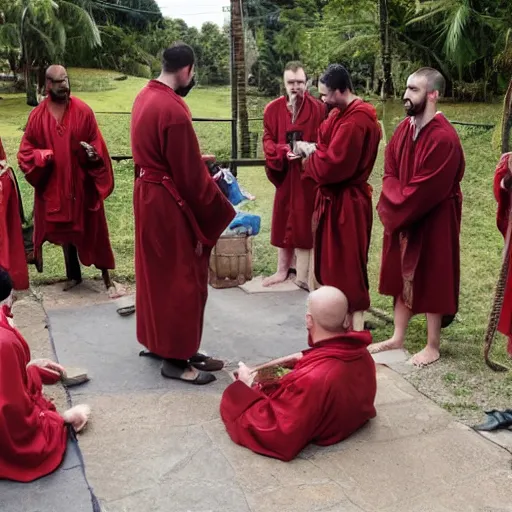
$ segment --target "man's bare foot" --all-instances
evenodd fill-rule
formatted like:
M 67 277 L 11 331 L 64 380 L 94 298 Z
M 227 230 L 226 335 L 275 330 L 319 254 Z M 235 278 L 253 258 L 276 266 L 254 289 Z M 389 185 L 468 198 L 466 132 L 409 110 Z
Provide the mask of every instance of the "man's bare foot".
M 287 280 L 288 276 L 288 272 L 276 272 L 275 274 L 271 276 L 264 279 L 262 283 L 262 286 L 267 287 L 269 287 L 273 285 L 281 283 Z
M 440 358 L 440 354 L 438 349 L 432 347 L 426 346 L 423 350 L 414 355 L 410 360 L 410 363 L 418 367 L 423 367 L 431 364 L 435 362 Z
M 81 431 L 86 425 L 89 419 L 91 412 L 90 407 L 85 404 L 80 404 L 73 407 L 63 413 L 62 416 L 65 422 L 71 424 L 77 433 Z
M 73 280 L 75 279 L 71 280 L 66 281 L 66 282 L 63 288 L 63 291 L 68 291 L 76 287 L 82 283 L 82 280 Z
M 389 350 L 402 349 L 404 348 L 404 344 L 403 340 L 399 340 L 392 338 L 382 342 L 372 344 L 368 347 L 368 351 L 372 354 L 374 354 Z
M 125 295 L 126 294 L 126 290 L 123 286 L 118 283 L 114 282 L 112 282 L 110 287 L 107 289 L 107 293 L 110 299 L 116 299 L 121 297 Z

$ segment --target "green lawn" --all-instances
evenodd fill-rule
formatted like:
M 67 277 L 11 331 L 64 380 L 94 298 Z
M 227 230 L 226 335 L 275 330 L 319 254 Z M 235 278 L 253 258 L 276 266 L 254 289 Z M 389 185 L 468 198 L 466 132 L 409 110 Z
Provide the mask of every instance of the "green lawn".
M 508 375 L 496 375 L 487 370 L 482 361 L 482 342 L 495 283 L 499 269 L 503 241 L 495 226 L 495 205 L 492 193 L 492 176 L 499 153 L 493 146 L 493 131 L 465 127 L 458 128 L 465 151 L 467 166 L 463 183 L 464 203 L 462 234 L 462 257 L 460 311 L 457 321 L 443 333 L 442 361 L 430 368 L 411 374 L 407 377 L 424 392 L 463 418 L 474 420 L 479 416 L 481 408 L 510 407 L 512 399 L 512 378 Z M 133 226 L 132 203 L 133 169 L 130 161 L 115 164 L 116 190 L 106 205 L 112 241 L 117 260 L 116 280 L 133 280 Z M 92 70 L 70 70 L 72 91 L 88 103 L 96 112 L 107 111 L 129 112 L 135 95 L 145 83 L 145 79 L 129 78 L 124 81 L 112 81 L 116 74 Z M 239 178 L 243 186 L 258 197 L 247 208 L 262 215 L 262 231 L 253 244 L 255 273 L 269 274 L 275 267 L 275 250 L 268 244 L 273 192 L 262 168 L 240 168 Z M 11 162 L 15 161 L 18 144 L 30 109 L 25 104 L 23 95 L 2 94 L 4 99 L 0 101 L 0 134 Z M 228 88 L 196 88 L 186 99 L 195 117 L 229 117 L 231 96 Z M 112 155 L 129 154 L 129 116 L 98 114 L 98 120 Z M 445 105 L 440 109 L 451 119 L 473 122 L 498 123 L 501 111 L 501 104 Z M 230 153 L 230 125 L 197 123 L 196 128 L 203 151 L 225 157 Z M 376 215 L 369 265 L 373 305 L 391 312 L 391 301 L 377 294 L 382 231 Z M 45 272 L 41 276 L 31 270 L 32 280 L 37 283 L 58 279 L 64 275 L 63 261 L 59 249 L 48 246 L 45 250 Z M 420 349 L 425 342 L 425 322 L 423 318 L 413 319 L 406 346 L 411 352 Z M 375 204 L 378 197 L 383 170 L 381 153 L 372 177 Z M 250 116 L 261 116 L 264 98 L 250 97 Z M 32 190 L 20 179 L 27 209 L 31 208 Z M 380 341 L 391 333 L 391 327 L 380 327 L 373 335 Z M 497 343 L 495 359 L 505 361 L 504 344 L 501 339 Z M 401 111 L 397 110 L 391 119 L 395 123 L 401 118 Z M 251 130 L 261 132 L 260 123 L 253 123 Z M 95 271 L 87 270 L 86 275 L 98 275 Z

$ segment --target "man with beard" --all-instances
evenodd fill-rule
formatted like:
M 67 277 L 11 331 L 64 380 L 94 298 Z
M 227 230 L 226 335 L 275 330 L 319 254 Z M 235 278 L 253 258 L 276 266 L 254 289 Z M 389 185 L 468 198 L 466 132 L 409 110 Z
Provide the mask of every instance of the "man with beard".
M 497 227 L 504 237 L 510 241 L 510 233 L 512 229 L 510 225 L 512 203 L 511 202 L 512 176 L 512 153 L 506 153 L 502 155 L 495 172 L 494 183 L 494 194 L 498 204 L 497 215 Z M 508 252 L 502 256 L 508 259 L 509 263 L 509 268 L 503 301 L 497 330 L 508 337 L 507 350 L 508 355 L 512 360 L 512 272 L 510 262 L 512 259 L 512 250 L 509 244 Z
M 110 157 L 92 110 L 82 101 L 70 95 L 70 86 L 66 68 L 54 64 L 46 70 L 47 98 L 37 107 L 30 114 L 18 155 L 19 165 L 27 180 L 35 188 L 34 217 L 34 257 L 42 269 L 42 245 L 46 241 L 63 247 L 68 282 L 63 290 L 68 290 L 82 282 L 80 263 L 87 266 L 94 265 L 101 270 L 104 283 L 112 298 L 117 293 L 107 270 L 115 268 L 114 258 L 110 243 L 103 203 L 113 190 L 114 180 Z
M 210 175 L 201 155 L 197 138 L 193 128 L 190 111 L 183 99 L 194 85 L 194 53 L 191 47 L 177 42 L 163 53 L 162 72 L 156 80 L 151 80 L 138 95 L 132 109 L 131 140 L 136 176 L 134 192 L 136 300 L 138 341 L 149 350 L 140 353 L 163 360 L 161 372 L 164 377 L 181 380 L 194 384 L 207 384 L 216 380 L 214 375 L 205 371 L 221 370 L 223 363 L 198 353 L 202 335 L 204 311 L 207 298 L 208 267 L 211 250 L 224 230 L 235 216 L 235 211 Z
M 15 181 L 14 171 L 8 165 L 5 152 L 0 138 L 0 266 L 7 270 L 11 277 L 13 284 L 14 290 L 23 290 L 29 288 L 29 279 L 22 230 L 22 225 L 20 213 L 20 208 L 17 185 Z
M 298 141 L 298 151 L 305 157 L 303 179 L 312 179 L 318 187 L 314 216 L 314 258 L 316 279 L 320 284 L 337 287 L 347 296 L 355 330 L 363 330 L 363 313 L 370 307 L 369 286 L 367 272 L 367 265 L 372 223 L 372 190 L 368 182 L 377 155 L 381 132 L 374 107 L 364 102 L 355 95 L 349 73 L 342 65 L 330 65 L 319 81 L 319 90 L 323 100 L 331 109 L 329 116 L 320 128 L 317 146 Z
M 398 126 L 386 149 L 383 187 L 377 209 L 384 228 L 384 234 L 380 286 L 380 293 L 394 298 L 395 331 L 391 339 L 370 347 L 371 352 L 403 348 L 406 331 L 410 318 L 416 314 L 425 313 L 427 318 L 427 346 L 410 360 L 415 366 L 425 366 L 439 359 L 440 336 L 441 328 L 450 324 L 458 309 L 460 265 L 459 243 L 462 203 L 460 183 L 463 177 L 465 165 L 463 152 L 457 132 L 442 113 L 436 111 L 437 101 L 444 91 L 445 80 L 439 72 L 430 68 L 422 68 L 408 78 L 404 101 L 407 118 Z
M 298 273 L 296 283 L 303 287 L 308 287 L 308 277 L 306 271 L 309 267 L 310 252 L 313 246 L 312 227 L 312 216 L 314 204 L 315 184 L 312 180 L 301 180 L 301 157 L 293 153 L 293 147 L 296 140 L 315 141 L 319 127 L 325 116 L 325 106 L 306 92 L 306 75 L 300 62 L 291 62 L 286 65 L 284 73 L 284 82 L 286 94 L 267 105 L 264 114 L 264 126 L 263 145 L 266 163 L 266 171 L 268 178 L 276 188 L 273 210 L 271 233 L 271 244 L 278 248 L 278 265 L 277 272 L 263 281 L 263 286 L 270 286 L 286 280 L 296 254 Z

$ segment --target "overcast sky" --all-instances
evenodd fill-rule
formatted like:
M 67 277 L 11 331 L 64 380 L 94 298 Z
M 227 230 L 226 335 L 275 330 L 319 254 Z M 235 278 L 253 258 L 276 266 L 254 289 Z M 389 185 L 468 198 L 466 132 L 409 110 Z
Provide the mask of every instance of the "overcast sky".
M 202 24 L 208 21 L 216 23 L 221 26 L 224 24 L 225 17 L 227 17 L 229 13 L 222 13 L 222 6 L 229 6 L 231 0 L 156 0 L 164 16 L 183 19 L 189 26 L 193 26 L 200 28 Z

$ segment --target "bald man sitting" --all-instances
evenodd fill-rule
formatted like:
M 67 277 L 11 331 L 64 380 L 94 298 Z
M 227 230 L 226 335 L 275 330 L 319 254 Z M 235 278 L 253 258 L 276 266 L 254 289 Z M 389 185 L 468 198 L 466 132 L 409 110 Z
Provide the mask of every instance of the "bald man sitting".
M 374 404 L 376 392 L 376 371 L 374 362 L 367 349 L 372 335 L 368 332 L 347 332 L 348 321 L 347 317 L 348 305 L 345 295 L 335 287 L 323 286 L 309 295 L 306 317 L 309 349 L 275 361 L 284 366 L 293 368 L 291 372 L 280 378 L 276 385 L 269 390 L 253 388 L 254 370 L 240 363 L 237 380 L 225 390 L 221 401 L 220 412 L 228 433 L 233 441 L 258 453 L 286 461 L 291 460 L 309 443 L 325 446 L 337 443 L 349 436 L 376 415 Z

